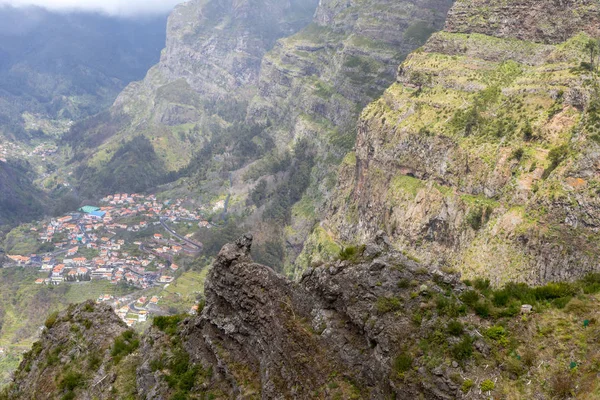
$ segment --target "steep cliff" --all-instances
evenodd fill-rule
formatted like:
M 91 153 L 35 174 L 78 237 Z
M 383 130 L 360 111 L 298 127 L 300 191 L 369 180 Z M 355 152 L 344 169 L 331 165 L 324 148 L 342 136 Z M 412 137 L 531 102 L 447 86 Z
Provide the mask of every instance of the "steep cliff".
M 69 142 L 81 156 L 84 166 L 76 175 L 84 188 L 80 193 L 95 195 L 94 189 L 107 190 L 102 184 L 90 185 L 90 177 L 114 172 L 110 165 L 115 151 L 133 136 L 143 134 L 149 138 L 156 156 L 163 161 L 167 174 L 154 182 L 159 184 L 187 176 L 188 188 L 220 195 L 229 189 L 235 196 L 235 209 L 257 206 L 256 219 L 261 219 L 265 205 L 247 199 L 249 193 L 263 180 L 267 183 L 267 214 L 277 228 L 289 225 L 284 241 L 282 229 L 270 238 L 259 239 L 277 241 L 279 249 L 287 242 L 290 262 L 295 258 L 322 208 L 323 202 L 334 185 L 336 167 L 354 143 L 356 122 L 361 109 L 380 95 L 394 80 L 397 67 L 407 54 L 424 43 L 431 33 L 441 29 L 452 0 L 404 1 L 377 0 L 369 1 L 320 1 L 299 0 L 292 2 L 189 2 L 176 9 L 169 21 L 167 46 L 158 65 L 150 70 L 145 80 L 129 86 L 116 101 L 109 117 L 73 129 Z M 311 161 L 304 164 L 295 147 L 299 141 L 305 141 L 304 149 L 310 153 Z M 299 195 L 279 196 L 290 186 L 296 187 Z M 301 177 L 294 177 L 296 170 L 304 170 Z M 301 199 L 293 213 L 288 210 Z
M 105 307 L 88 302 L 48 319 L 42 338 L 25 357 L 12 384 L 0 395 L 1 399 L 116 398 L 162 399 L 209 398 L 383 399 L 387 398 L 458 399 L 485 399 L 491 396 L 530 399 L 566 398 L 571 395 L 591 400 L 599 388 L 596 377 L 600 352 L 596 342 L 600 277 L 594 275 L 577 284 L 551 285 L 534 289 L 519 284 L 494 292 L 486 281 L 458 283 L 458 276 L 431 269 L 390 248 L 388 240 L 381 232 L 365 248 L 347 248 L 337 261 L 308 270 L 300 280 L 294 282 L 251 260 L 252 237 L 247 235 L 223 247 L 205 283 L 206 305 L 199 316 L 156 317 L 152 328 L 140 337 L 127 328 Z M 533 305 L 535 312 L 519 316 L 523 301 Z
M 348 155 L 342 167 L 336 196 L 330 206 L 331 216 L 322 225 L 332 238 L 352 242 L 366 240 L 380 229 L 386 230 L 394 242 L 404 246 L 421 259 L 433 260 L 463 273 L 465 277 L 489 277 L 494 284 L 517 280 L 535 283 L 574 278 L 596 269 L 598 264 L 600 150 L 598 137 L 598 53 L 596 41 L 600 7 L 595 1 L 505 1 L 457 1 L 449 14 L 444 31 L 433 35 L 423 48 L 411 54 L 399 69 L 397 82 L 378 100 L 362 111 L 355 151 Z
M 355 127 L 360 111 L 369 103 L 378 97 L 393 83 L 398 65 L 413 50 L 422 45 L 431 33 L 441 29 L 452 0 L 420 1 L 336 1 L 322 0 L 319 5 L 312 23 L 295 35 L 280 40 L 263 60 L 258 83 L 258 94 L 249 106 L 248 120 L 265 127 L 277 146 L 275 153 L 284 151 L 297 141 L 306 140 L 315 154 L 310 180 L 305 196 L 292 213 L 286 235 L 288 263 L 293 262 L 312 227 L 318 218 L 324 202 L 331 190 L 336 178 L 335 172 L 344 155 L 352 148 L 355 140 Z
M 231 124 L 244 122 L 246 105 L 255 94 L 261 60 L 277 39 L 295 33 L 310 21 L 316 6 L 316 0 L 292 0 L 288 1 L 250 0 L 205 1 L 193 0 L 177 6 L 168 19 L 167 44 L 157 65 L 151 68 L 143 81 L 131 84 L 120 94 L 109 113 L 91 120 L 74 128 L 66 141 L 78 153 L 78 158 L 88 170 L 88 174 L 110 170 L 106 164 L 117 149 L 135 136 L 143 135 L 149 139 L 156 154 L 164 163 L 167 170 L 173 172 L 184 168 L 192 161 L 194 153 L 221 140 L 228 128 L 238 130 Z M 108 189 L 86 187 L 83 173 L 78 175 L 87 195 L 95 195 Z M 210 154 L 202 160 L 207 170 L 212 158 Z M 219 148 L 221 156 L 232 149 Z M 226 147 L 232 145 L 228 140 Z M 122 190 L 128 190 L 125 184 Z

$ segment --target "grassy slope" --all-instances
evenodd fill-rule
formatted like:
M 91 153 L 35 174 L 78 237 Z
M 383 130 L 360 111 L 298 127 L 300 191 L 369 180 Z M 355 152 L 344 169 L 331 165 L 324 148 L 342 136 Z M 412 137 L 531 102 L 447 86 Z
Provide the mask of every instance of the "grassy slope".
M 573 108 L 567 95 L 571 90 L 594 95 L 594 82 L 589 71 L 579 65 L 590 58 L 585 49 L 589 36 L 580 34 L 559 45 L 544 45 L 513 39 L 500 39 L 478 34 L 465 35 L 443 32 L 437 34 L 421 49 L 410 55 L 401 67 L 399 80 L 382 97 L 364 110 L 362 115 L 369 142 L 382 143 L 369 167 L 360 179 L 370 185 L 368 200 L 381 203 L 382 208 L 394 206 L 390 216 L 376 215 L 377 220 L 364 222 L 396 234 L 396 238 L 402 246 L 413 247 L 425 257 L 447 251 L 441 243 L 425 241 L 417 229 L 443 213 L 443 204 L 451 204 L 459 210 L 450 227 L 454 240 L 462 242 L 458 253 L 449 254 L 450 262 L 469 277 L 494 272 L 495 284 L 516 280 L 544 281 L 535 275 L 535 255 L 513 241 L 514 236 L 540 237 L 576 252 L 580 264 L 588 267 L 597 263 L 594 232 L 581 224 L 575 227 L 565 226 L 564 206 L 575 199 L 592 198 L 598 184 L 598 175 L 584 176 L 582 161 L 596 145 L 597 131 L 595 110 Z M 337 194 L 335 225 L 356 226 L 362 217 L 353 198 L 357 184 L 354 180 L 356 164 L 342 165 L 340 175 L 347 177 Z M 470 224 L 468 220 L 482 211 L 491 211 L 482 224 Z M 406 170 L 423 179 L 419 181 L 406 178 Z M 428 155 L 427 146 L 440 150 L 440 154 Z M 427 197 L 429 206 L 426 211 L 418 206 Z M 576 207 L 580 219 L 585 220 L 585 211 Z M 552 154 L 558 150 L 559 156 L 554 165 Z M 493 258 L 487 257 L 491 251 L 497 256 Z

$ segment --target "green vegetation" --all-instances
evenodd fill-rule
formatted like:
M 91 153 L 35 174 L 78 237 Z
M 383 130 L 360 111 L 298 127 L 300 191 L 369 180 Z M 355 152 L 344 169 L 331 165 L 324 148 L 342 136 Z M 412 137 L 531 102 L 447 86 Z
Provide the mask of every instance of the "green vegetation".
M 122 359 L 135 351 L 139 346 L 139 339 L 135 331 L 131 330 L 126 330 L 123 334 L 116 338 L 113 346 L 111 351 L 111 355 L 115 364 L 118 364 Z
M 551 164 L 544 170 L 543 178 L 546 179 L 563 161 L 567 158 L 569 151 L 568 145 L 565 144 L 551 149 L 548 155 L 548 160 Z
M 365 248 L 364 244 L 363 246 L 351 246 L 343 248 L 339 253 L 339 259 L 345 261 L 357 262 L 362 255 L 365 249 Z
M 480 387 L 483 392 L 488 392 L 494 390 L 495 386 L 494 382 L 488 379 L 481 381 Z
M 413 362 L 413 358 L 411 355 L 404 353 L 400 353 L 394 360 L 394 369 L 396 373 L 401 374 L 410 370 L 412 366 Z
M 138 136 L 129 141 L 123 143 L 106 164 L 100 167 L 80 166 L 76 172 L 76 177 L 81 184 L 82 195 L 92 198 L 99 195 L 121 192 L 142 192 L 157 185 L 168 181 L 163 161 L 157 155 L 150 141 L 145 136 Z
M 457 344 L 452 347 L 451 352 L 454 358 L 459 361 L 463 361 L 471 357 L 473 353 L 473 340 L 467 336 L 463 336 L 462 340 Z
M 461 386 L 461 390 L 463 393 L 467 393 L 474 385 L 474 383 L 471 379 L 467 379 L 465 380 L 464 380 Z
M 85 380 L 83 374 L 74 372 L 68 372 L 63 376 L 58 385 L 58 389 L 63 392 L 62 400 L 68 400 L 77 398 L 74 392 L 77 388 L 85 386 Z
M 175 315 L 173 316 L 158 316 L 153 319 L 153 326 L 164 332 L 168 335 L 172 336 L 176 335 L 179 323 L 187 317 L 184 315 Z
M 212 375 L 212 369 L 205 370 L 201 366 L 191 363 L 189 355 L 181 346 L 180 341 L 175 341 L 172 349 L 168 352 L 162 354 L 152 360 L 150 364 L 152 371 L 159 371 L 166 372 L 164 377 L 169 387 L 176 391 L 171 399 L 187 399 L 189 393 L 198 383 L 210 378 Z
M 455 336 L 460 336 L 463 334 L 464 330 L 463 324 L 459 321 L 455 320 L 453 320 L 447 323 L 447 331 L 450 335 Z
M 400 310 L 402 307 L 402 303 L 400 299 L 393 297 L 378 297 L 376 305 L 377 310 L 380 314 L 384 314 L 389 312 L 396 311 Z
M 56 324 L 58 316 L 58 311 L 55 311 L 46 319 L 45 324 L 44 324 L 47 329 L 50 329 Z

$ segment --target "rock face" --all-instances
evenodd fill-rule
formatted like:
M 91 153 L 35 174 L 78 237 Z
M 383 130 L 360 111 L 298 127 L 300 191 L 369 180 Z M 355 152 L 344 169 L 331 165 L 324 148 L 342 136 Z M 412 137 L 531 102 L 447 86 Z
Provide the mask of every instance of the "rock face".
M 596 34 L 599 4 L 591 1 L 521 1 L 506 3 L 473 0 L 456 2 L 449 14 L 445 30 L 433 36 L 420 51 L 411 54 L 399 69 L 397 82 L 382 97 L 364 110 L 359 123 L 356 150 L 348 156 L 341 169 L 337 193 L 330 207 L 331 217 L 323 224 L 333 237 L 352 242 L 366 240 L 380 229 L 386 230 L 394 242 L 406 247 L 423 259 L 438 260 L 463 272 L 468 277 L 487 276 L 497 285 L 513 279 L 537 283 L 579 277 L 597 268 L 599 250 L 596 238 L 600 228 L 597 187 L 600 176 L 597 113 L 598 96 L 592 84 L 597 62 L 590 55 L 587 45 L 591 34 Z
M 512 38 L 539 43 L 558 44 L 566 41 L 575 35 L 583 31 L 590 35 L 599 36 L 600 9 L 594 0 L 576 0 L 534 1 L 522 0 L 506 2 L 499 2 L 491 0 L 475 0 L 473 1 L 458 1 L 449 16 L 446 31 L 454 33 L 476 33 L 503 38 Z
M 418 264 L 399 253 L 389 251 L 382 237 L 367 250 L 371 260 L 356 263 L 345 261 L 307 271 L 299 282 L 292 282 L 267 267 L 253 263 L 250 257 L 251 236 L 246 236 L 234 244 L 225 245 L 215 262 L 206 283 L 206 306 L 200 316 L 184 321 L 180 337 L 191 359 L 205 369 L 213 367 L 212 379 L 204 384 L 209 388 L 218 388 L 234 398 L 336 398 L 385 398 L 395 395 L 401 398 L 416 398 L 420 393 L 429 399 L 453 398 L 458 387 L 448 379 L 426 374 L 418 381 L 402 385 L 392 372 L 392 361 L 411 331 L 418 334 L 410 320 L 386 309 L 377 309 L 378 299 L 395 299 L 402 304 L 402 316 L 419 309 L 421 300 L 409 296 L 408 289 L 399 288 L 397 281 L 408 280 L 415 287 L 423 286 L 431 293 L 443 292 L 432 280 L 433 276 L 419 270 Z M 453 277 L 440 274 L 440 281 L 453 282 Z M 143 396 L 153 392 L 156 386 L 149 386 Z M 435 382 L 449 380 L 450 386 Z
M 282 1 L 260 0 L 214 0 L 208 1 L 194 0 L 178 5 L 169 17 L 167 31 L 167 42 L 159 63 L 150 69 L 143 81 L 130 84 L 119 96 L 110 111 L 110 116 L 81 128 L 83 136 L 95 138 L 93 147 L 78 149 L 88 156 L 87 165 L 104 165 L 106 152 L 113 152 L 121 146 L 121 140 L 143 135 L 153 140 L 153 147 L 159 156 L 165 158 L 167 167 L 171 171 L 185 167 L 191 161 L 193 152 L 200 149 L 217 132 L 215 126 L 223 127 L 235 122 L 243 121 L 246 105 L 255 94 L 262 57 L 279 38 L 293 34 L 309 23 L 316 7 L 316 0 L 288 0 Z M 82 138 L 74 137 L 73 146 Z
M 206 305 L 201 315 L 184 320 L 173 332 L 165 333 L 154 327 L 143 336 L 139 350 L 122 361 L 115 361 L 116 339 L 125 337 L 126 328 L 108 307 L 87 303 L 73 308 L 58 317 L 26 357 L 6 395 L 10 399 L 33 398 L 54 399 L 71 389 L 81 399 L 107 398 L 121 388 L 115 374 L 136 371 L 136 391 L 139 398 L 170 398 L 179 391 L 165 372 L 170 368 L 168 360 L 183 358 L 194 367 L 196 383 L 187 388 L 190 393 L 211 394 L 219 398 L 377 398 L 385 398 L 395 395 L 401 398 L 415 398 L 420 394 L 429 399 L 453 398 L 458 388 L 441 369 L 437 376 L 426 372 L 417 380 L 406 383 L 392 372 L 393 360 L 412 333 L 419 336 L 421 330 L 411 322 L 410 314 L 421 309 L 422 298 L 409 294 L 411 287 L 419 288 L 421 294 L 442 293 L 443 289 L 431 280 L 435 277 L 423 271 L 417 263 L 390 249 L 383 235 L 366 249 L 360 262 L 341 261 L 307 271 L 300 282 L 292 282 L 267 267 L 253 263 L 250 254 L 252 236 L 246 235 L 236 243 L 226 245 L 219 254 L 206 281 Z M 92 348 L 99 358 L 90 376 L 80 377 L 81 382 L 70 389 L 62 382 L 81 365 L 81 371 L 87 371 Z M 452 276 L 439 273 L 435 279 L 446 284 L 456 283 Z M 56 354 L 59 362 L 47 361 Z M 400 288 L 398 281 L 411 283 Z M 68 358 L 73 368 L 64 365 Z
M 559 350 L 550 347 L 558 338 L 551 333 L 556 326 L 572 326 L 573 316 L 583 311 L 596 319 L 600 312 L 593 312 L 599 300 L 580 296 L 565 311 L 553 310 L 546 318 L 535 309 L 525 317 L 519 314 L 521 303 L 512 301 L 508 291 L 491 292 L 488 282 L 477 280 L 471 288 L 458 281 L 459 275 L 449 274 L 420 263 L 393 249 L 387 236 L 381 231 L 366 246 L 346 252 L 346 258 L 309 269 L 298 281 L 291 281 L 267 267 L 251 261 L 252 236 L 247 235 L 223 247 L 205 282 L 206 304 L 199 316 L 156 317 L 152 327 L 139 338 L 106 307 L 89 303 L 71 307 L 66 313 L 49 318 L 41 340 L 28 353 L 7 390 L 0 393 L 0 399 L 117 398 L 159 399 L 199 398 L 230 399 L 316 399 L 385 399 L 389 398 L 441 400 L 460 399 L 485 399 L 511 389 L 516 398 L 551 399 L 557 392 L 552 379 L 565 370 L 565 359 L 581 359 L 579 381 L 593 380 L 598 371 L 593 360 L 600 355 L 597 348 L 598 327 L 592 322 L 584 334 L 579 326 L 555 332 L 561 337 L 579 331 L 579 343 L 565 342 Z M 579 394 L 593 393 L 594 387 L 572 383 L 565 383 Z M 552 284 L 539 293 L 553 294 L 561 286 Z M 526 293 L 526 287 L 512 286 L 516 296 Z M 506 302 L 498 302 L 500 292 L 507 294 Z M 515 385 L 520 378 L 531 385 Z M 535 368 L 539 361 L 548 367 Z
M 315 165 L 302 207 L 317 210 L 312 216 L 304 212 L 294 212 L 286 236 L 288 266 L 294 262 L 319 214 L 335 180 L 335 172 L 344 155 L 351 149 L 355 138 L 355 126 L 361 109 L 382 94 L 394 80 L 398 64 L 412 51 L 423 44 L 432 33 L 442 28 L 451 0 L 421 1 L 403 1 L 375 0 L 363 2 L 321 0 L 312 23 L 296 34 L 279 40 L 274 47 L 263 59 L 258 84 L 258 95 L 251 102 L 247 119 L 260 126 L 267 126 L 267 132 L 281 152 L 301 140 L 306 140 L 315 153 Z

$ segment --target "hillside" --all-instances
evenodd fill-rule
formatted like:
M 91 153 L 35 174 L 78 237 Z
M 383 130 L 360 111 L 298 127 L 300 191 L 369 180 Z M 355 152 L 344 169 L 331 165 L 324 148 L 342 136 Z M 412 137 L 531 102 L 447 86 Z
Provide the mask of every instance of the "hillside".
M 0 161 L 0 227 L 1 227 L 21 221 L 30 221 L 39 218 L 44 215 L 43 204 L 45 197 L 41 190 L 35 187 L 32 183 L 33 175 L 30 167 L 27 163 L 21 162 L 14 162 L 6 163 Z
M 6 5 L 0 5 L 0 122 L 2 126 L 0 133 L 11 139 L 32 139 L 44 134 L 54 138 L 67 130 L 71 122 L 97 113 L 108 107 L 120 92 L 129 82 L 140 79 L 151 65 L 157 61 L 165 40 L 165 17 L 149 17 L 141 20 L 116 18 L 96 14 L 76 13 L 62 14 L 35 7 L 14 8 Z
M 77 156 L 72 159 L 79 195 L 91 198 L 110 191 L 109 185 L 89 177 L 111 175 L 117 171 L 118 190 L 131 191 L 139 183 L 123 175 L 113 167 L 115 154 L 137 136 L 145 136 L 153 146 L 147 158 L 137 159 L 134 165 L 151 170 L 156 164 L 147 160 L 159 158 L 165 172 L 143 185 L 146 190 L 170 182 L 181 192 L 210 199 L 231 196 L 230 212 L 243 215 L 238 222 L 257 227 L 257 241 L 269 248 L 269 256 L 277 266 L 292 272 L 292 265 L 312 227 L 318 219 L 329 194 L 335 185 L 337 167 L 354 142 L 356 122 L 361 109 L 379 96 L 393 83 L 397 66 L 410 52 L 423 44 L 431 33 L 441 29 L 451 1 L 445 0 L 424 2 L 378 0 L 364 2 L 344 1 L 296 1 L 273 4 L 264 1 L 244 2 L 244 7 L 233 7 L 229 1 L 219 8 L 215 2 L 193 1 L 179 6 L 170 17 L 166 48 L 159 63 L 150 70 L 142 82 L 131 84 L 118 98 L 109 113 L 98 116 L 74 127 L 64 140 Z M 244 11 L 252 3 L 252 11 Z M 242 41 L 240 35 L 251 38 Z
M 166 170 L 173 174 L 157 181 L 155 185 L 188 174 L 184 169 L 192 162 L 195 154 L 199 154 L 202 169 L 211 170 L 212 155 L 223 155 L 229 151 L 242 159 L 265 145 L 258 144 L 255 149 L 240 148 L 239 141 L 246 138 L 250 140 L 261 132 L 244 132 L 242 126 L 246 104 L 255 94 L 255 87 L 262 57 L 280 37 L 292 34 L 308 23 L 316 6 L 316 0 L 271 1 L 253 0 L 241 2 L 227 1 L 223 2 L 194 0 L 180 5 L 170 14 L 167 30 L 167 44 L 162 53 L 160 62 L 149 70 L 144 80 L 129 85 L 119 96 L 108 114 L 91 120 L 80 126 L 75 126 L 64 142 L 74 149 L 78 156 L 76 161 L 82 161 L 81 169 L 93 174 L 113 171 L 106 165 L 112 155 L 126 142 L 141 134 L 150 140 L 156 156 L 164 162 Z M 107 187 L 87 185 L 80 172 L 78 176 L 83 195 L 91 197 L 107 193 Z M 213 179 L 225 181 L 219 173 L 211 175 Z
M 247 235 L 222 249 L 208 276 L 205 286 L 207 302 L 200 316 L 156 317 L 152 328 L 141 336 L 127 329 L 108 307 L 87 302 L 48 317 L 41 340 L 25 355 L 12 383 L 0 396 L 5 399 L 209 398 L 351 398 L 486 399 L 492 397 L 520 399 L 596 398 L 600 389 L 596 378 L 600 353 L 596 342 L 600 279 L 595 275 L 575 284 L 552 284 L 533 289 L 523 285 L 510 285 L 501 290 L 490 289 L 488 280 L 458 282 L 458 277 L 420 264 L 389 248 L 388 239 L 381 234 L 364 248 L 347 248 L 337 261 L 311 269 L 300 280 L 292 282 L 267 267 L 251 262 L 252 237 Z M 520 315 L 521 304 L 533 305 L 533 311 Z
M 334 241 L 361 243 L 381 229 L 388 232 L 392 241 L 418 257 L 461 272 L 467 278 L 488 277 L 495 286 L 511 281 L 524 281 L 537 284 L 550 281 L 574 279 L 598 268 L 599 242 L 598 195 L 600 143 L 598 133 L 598 66 L 597 23 L 600 16 L 600 8 L 595 1 L 538 2 L 516 1 L 508 4 L 482 0 L 456 1 L 449 14 L 444 31 L 433 35 L 422 48 L 411 54 L 399 69 L 397 81 L 381 98 L 368 106 L 361 115 L 355 151 L 348 154 L 341 169 L 335 197 L 329 204 L 330 215 L 322 225 Z M 307 255 L 325 240 L 321 231 L 321 237 L 313 236 Z

